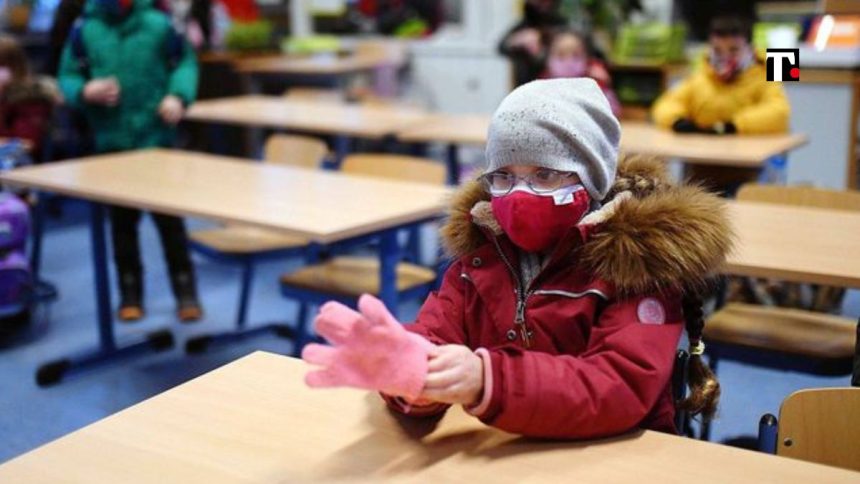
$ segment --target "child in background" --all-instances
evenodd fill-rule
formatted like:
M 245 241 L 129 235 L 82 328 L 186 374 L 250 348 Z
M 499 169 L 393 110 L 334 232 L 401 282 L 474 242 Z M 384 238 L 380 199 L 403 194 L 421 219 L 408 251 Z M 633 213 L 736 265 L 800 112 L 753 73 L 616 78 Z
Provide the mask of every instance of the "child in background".
M 84 111 L 95 136 L 96 151 L 104 153 L 172 145 L 176 136 L 176 127 L 188 105 L 195 100 L 198 74 L 195 54 L 185 41 L 175 34 L 166 15 L 152 7 L 152 0 L 89 0 L 85 7 L 83 22 L 78 34 L 72 33 L 63 52 L 59 78 L 64 95 L 70 102 Z M 120 290 L 119 318 L 125 322 L 143 318 L 143 267 L 141 262 L 137 226 L 142 215 L 139 210 L 115 206 L 110 208 L 114 254 Z M 184 322 L 198 320 L 202 314 L 196 291 L 194 272 L 187 247 L 187 234 L 182 218 L 153 213 L 167 261 L 179 319 Z
M 523 6 L 523 18 L 506 33 L 500 42 L 498 47 L 499 53 L 510 59 L 513 69 L 515 87 L 539 78 L 546 57 L 545 40 L 551 30 L 559 28 L 567 24 L 567 20 L 560 12 L 561 2 L 557 0 L 526 0 Z
M 61 100 L 57 87 L 48 78 L 38 78 L 31 75 L 25 53 L 14 37 L 0 34 L 0 137 L 19 138 L 31 142 L 33 158 L 38 159 L 51 118 L 53 109 Z
M 711 23 L 709 43 L 710 51 L 700 69 L 657 100 L 652 109 L 652 116 L 655 124 L 679 133 L 699 133 L 715 135 L 730 134 L 770 134 L 787 132 L 789 125 L 790 107 L 781 83 L 767 81 L 765 64 L 756 54 L 751 42 L 751 20 L 740 17 L 729 16 L 715 18 Z M 744 183 L 757 181 L 760 170 L 751 168 L 727 167 L 687 164 L 685 176 L 690 180 L 705 184 L 715 190 L 730 194 Z
M 569 29 L 565 29 L 556 32 L 551 36 L 545 70 L 541 78 L 545 79 L 586 77 L 595 80 L 601 88 L 609 103 L 613 113 L 618 118 L 621 114 L 621 105 L 612 88 L 612 80 L 603 62 L 593 54 L 593 50 L 587 37 L 580 33 Z
M 442 239 L 454 261 L 445 274 L 440 290 L 428 298 L 414 324 L 402 327 L 377 299 L 362 296 L 358 313 L 335 302 L 322 306 L 315 329 L 335 346 L 306 346 L 302 358 L 324 368 L 308 374 L 305 381 L 314 388 L 345 385 L 382 391 L 392 408 L 416 416 L 441 414 L 449 405 L 460 404 L 482 421 L 503 430 L 529 436 L 559 438 L 594 438 L 644 428 L 676 433 L 670 381 L 676 349 L 684 327 L 684 307 L 705 284 L 706 278 L 719 267 L 730 244 L 729 220 L 719 199 L 693 186 L 673 186 L 661 162 L 637 157 L 618 160 L 620 126 L 599 86 L 591 79 L 535 80 L 513 91 L 495 112 L 489 130 L 486 171 L 479 181 L 466 184 L 454 198 Z M 702 360 L 702 321 L 693 317 L 686 320 L 692 354 L 689 383 L 693 391 L 684 408 L 709 415 L 714 411 L 720 387 Z
M 733 134 L 769 134 L 787 132 L 789 125 L 790 107 L 781 83 L 767 81 L 765 64 L 757 55 L 751 43 L 752 30 L 750 19 L 728 16 L 715 18 L 711 23 L 709 43 L 710 51 L 702 67 L 677 86 L 661 96 L 653 106 L 652 117 L 659 126 L 682 133 Z

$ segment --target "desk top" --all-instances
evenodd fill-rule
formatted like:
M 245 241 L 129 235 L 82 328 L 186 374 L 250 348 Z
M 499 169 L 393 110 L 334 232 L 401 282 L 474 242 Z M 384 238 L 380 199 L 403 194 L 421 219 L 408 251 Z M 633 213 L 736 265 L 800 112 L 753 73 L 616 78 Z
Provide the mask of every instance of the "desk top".
M 754 168 L 759 167 L 769 158 L 775 155 L 789 151 L 807 143 L 807 137 L 801 134 L 732 136 L 717 136 L 698 134 L 677 134 L 648 123 L 636 122 L 624 122 L 622 126 L 621 149 L 629 153 L 644 154 L 665 157 L 680 158 L 688 162 L 694 162 L 703 164 Z
M 0 179 L 13 185 L 38 189 L 84 199 L 133 207 L 181 216 L 194 216 L 226 222 L 239 223 L 277 230 L 323 243 L 329 243 L 433 217 L 443 213 L 449 189 L 432 185 L 386 180 L 315 170 L 287 167 L 198 153 L 168 150 L 145 150 L 120 154 L 106 155 L 19 169 L 0 174 Z
M 433 142 L 459 144 L 472 144 L 481 145 L 486 143 L 491 116 L 478 114 L 466 115 L 431 114 L 418 123 L 400 130 L 397 134 L 398 139 L 405 142 L 416 142 L 420 143 Z
M 301 381 L 307 367 L 301 361 L 260 351 L 89 426 L 0 466 L 0 481 L 7 483 L 29 482 L 142 483 L 266 483 L 334 481 L 466 482 L 516 482 L 649 483 L 802 482 L 857 483 L 860 473 L 643 430 L 620 438 L 583 443 L 531 441 L 487 427 L 453 407 L 434 430 L 434 422 L 389 414 L 378 395 L 352 390 L 310 390 Z
M 629 121 L 622 123 L 621 150 L 631 153 L 681 158 L 685 161 L 706 164 L 745 167 L 758 167 L 770 157 L 799 147 L 807 142 L 805 135 L 743 136 L 718 137 L 705 135 L 679 135 L 646 123 Z M 398 131 L 398 139 L 407 142 L 436 142 L 460 144 L 485 144 L 490 120 L 490 115 L 456 115 L 434 114 L 417 123 Z
M 283 55 L 254 58 L 236 59 L 234 63 L 237 71 L 246 73 L 261 74 L 300 75 L 341 75 L 371 70 L 381 66 L 398 65 L 402 62 L 396 57 L 366 53 L 341 56 L 332 54 L 305 56 L 300 57 Z
M 387 136 L 406 126 L 410 126 L 425 119 L 426 113 L 421 109 L 396 106 L 338 103 L 330 102 L 322 103 L 298 100 L 287 97 L 267 96 L 239 96 L 196 102 L 189 110 L 186 116 L 188 120 L 292 130 L 323 134 L 346 135 L 377 139 Z
M 860 214 L 844 211 L 787 206 L 752 202 L 730 202 L 731 217 L 738 237 L 735 251 L 728 257 L 725 272 L 733 274 L 757 277 L 770 277 L 783 280 L 850 287 L 860 287 L 860 258 L 857 253 L 860 242 Z

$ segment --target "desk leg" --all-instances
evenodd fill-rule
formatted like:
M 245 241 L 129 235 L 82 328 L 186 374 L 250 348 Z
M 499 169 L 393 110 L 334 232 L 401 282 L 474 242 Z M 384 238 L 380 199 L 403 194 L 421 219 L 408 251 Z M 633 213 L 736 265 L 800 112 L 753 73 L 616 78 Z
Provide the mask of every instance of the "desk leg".
M 397 288 L 397 277 L 396 268 L 401 259 L 401 253 L 396 230 L 389 230 L 382 234 L 379 248 L 380 256 L 380 298 L 392 314 L 397 318 L 399 306 L 399 300 Z
M 334 136 L 334 152 L 335 158 L 334 163 L 335 169 L 339 169 L 344 158 L 351 152 L 352 144 L 352 140 L 349 136 L 341 135 Z
M 107 263 L 107 247 L 105 225 L 105 206 L 92 202 L 90 215 L 91 233 L 91 244 L 93 261 L 95 292 L 99 337 L 99 347 L 94 350 L 48 362 L 39 367 L 36 376 L 37 385 L 44 386 L 59 383 L 63 377 L 75 371 L 82 371 L 123 358 L 150 351 L 161 351 L 173 347 L 173 335 L 166 330 L 150 333 L 144 340 L 119 348 L 115 340 L 111 310 L 109 279 Z
M 460 173 L 459 150 L 457 145 L 452 143 L 447 146 L 447 153 L 446 157 L 448 185 L 455 186 L 459 184 Z
M 35 284 L 35 295 L 36 301 L 48 301 L 56 299 L 59 294 L 55 285 L 41 279 L 41 269 L 42 251 L 44 236 L 44 223 L 46 215 L 45 204 L 45 200 L 41 199 L 38 192 L 34 192 L 34 203 L 32 211 L 32 230 L 33 240 L 31 248 L 30 263 Z

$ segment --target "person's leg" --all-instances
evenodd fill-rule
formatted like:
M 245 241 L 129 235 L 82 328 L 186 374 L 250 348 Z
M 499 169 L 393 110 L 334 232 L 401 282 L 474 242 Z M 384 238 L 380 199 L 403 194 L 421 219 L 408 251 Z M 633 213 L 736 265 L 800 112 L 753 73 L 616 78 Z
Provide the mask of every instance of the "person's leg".
M 196 321 L 202 317 L 202 309 L 198 300 L 194 270 L 188 249 L 187 231 L 183 220 L 177 217 L 153 213 L 153 219 L 158 229 L 162 245 L 170 274 L 171 284 L 177 302 L 179 319 L 184 322 Z
M 119 319 L 125 321 L 134 321 L 143 317 L 143 270 L 140 255 L 138 232 L 138 225 L 141 215 L 139 210 L 115 206 L 110 206 L 111 231 L 113 243 L 113 251 L 117 272 L 120 296 L 120 302 L 118 314 Z

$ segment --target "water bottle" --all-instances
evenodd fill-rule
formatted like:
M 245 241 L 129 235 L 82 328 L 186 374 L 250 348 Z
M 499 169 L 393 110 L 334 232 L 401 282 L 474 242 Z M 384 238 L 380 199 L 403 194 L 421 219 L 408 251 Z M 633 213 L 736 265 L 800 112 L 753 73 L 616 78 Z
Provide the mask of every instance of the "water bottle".
M 759 179 L 761 183 L 766 184 L 785 185 L 787 182 L 787 157 L 784 155 L 778 155 L 770 158 L 766 161 Z

